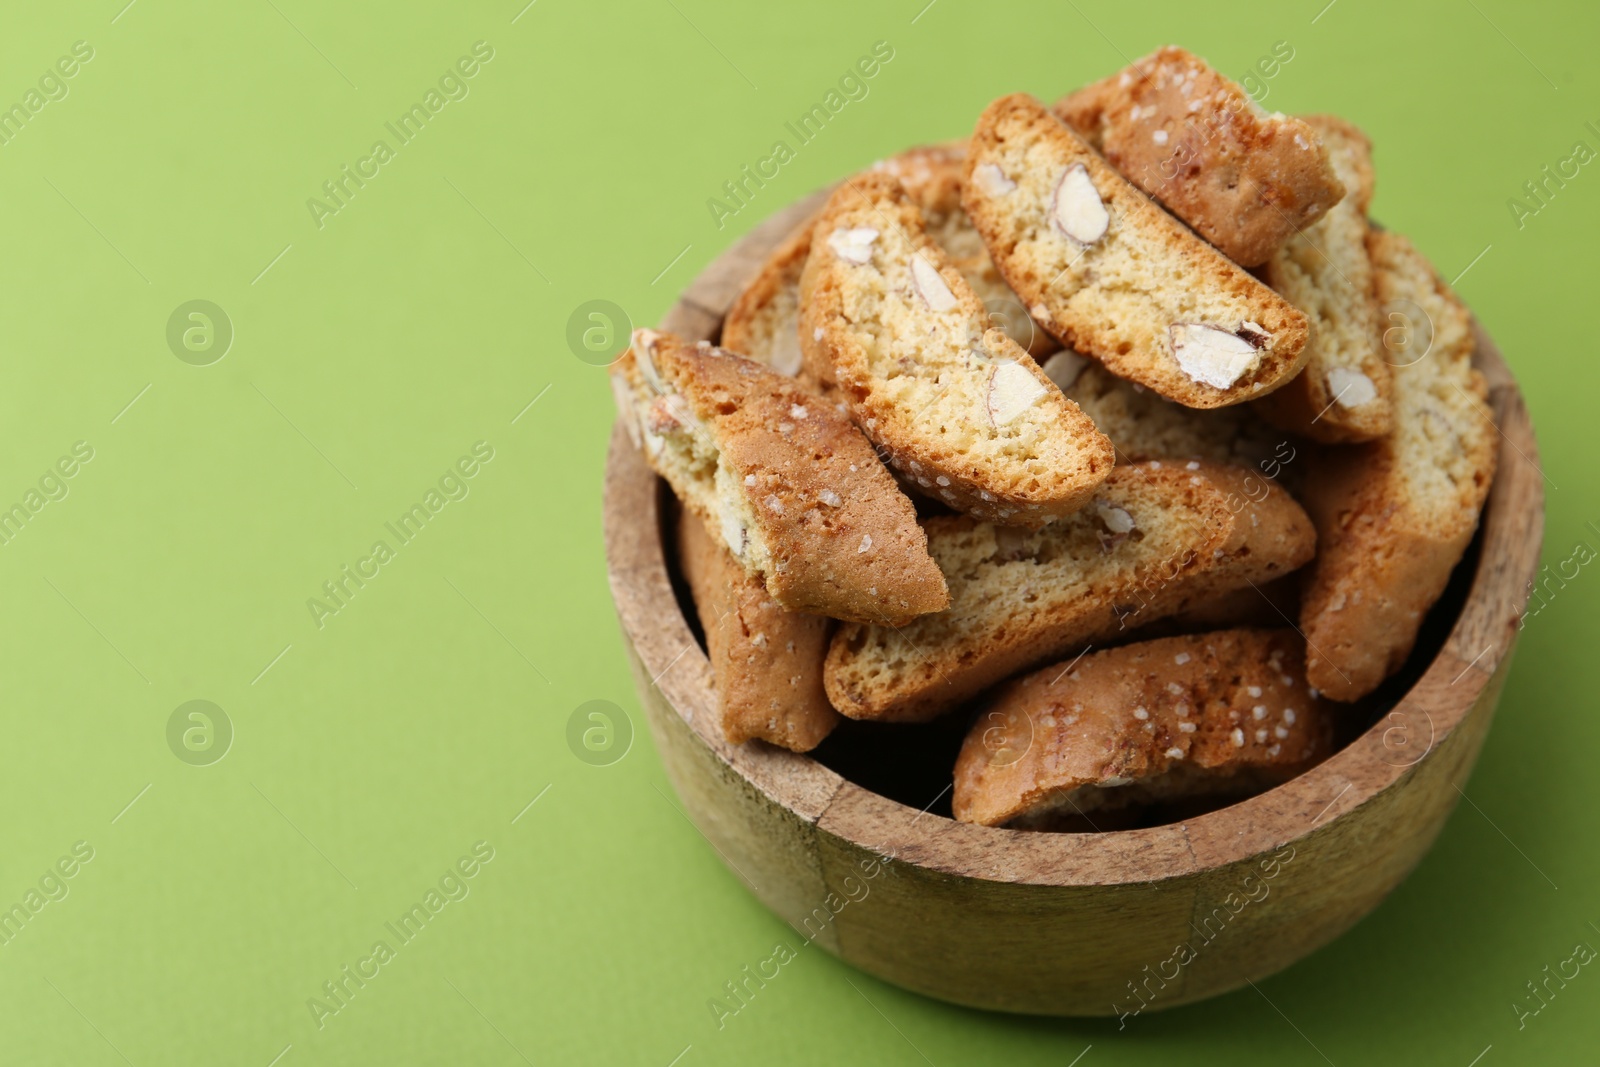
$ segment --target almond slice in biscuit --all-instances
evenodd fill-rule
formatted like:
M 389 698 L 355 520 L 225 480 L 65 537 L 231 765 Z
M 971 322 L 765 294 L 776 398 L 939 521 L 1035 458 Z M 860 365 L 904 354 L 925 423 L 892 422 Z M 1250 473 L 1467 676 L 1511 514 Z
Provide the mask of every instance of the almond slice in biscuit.
M 817 221 L 801 288 L 801 339 L 809 365 L 827 364 L 857 423 L 907 481 L 951 507 L 983 519 L 1033 526 L 1073 513 L 1088 500 L 1113 464 L 1110 445 L 1075 405 L 1064 398 L 1025 351 L 989 323 L 987 310 L 925 229 L 921 211 L 894 177 L 871 172 L 848 181 L 833 194 Z M 873 233 L 871 241 L 849 235 Z
M 1242 796 L 1289 779 L 1328 756 L 1333 746 L 1333 709 L 1310 693 L 1303 672 L 1304 642 L 1290 630 L 1238 629 L 1142 642 L 1091 653 L 1074 662 L 1055 664 L 1008 684 L 977 716 L 955 764 L 953 807 L 957 821 L 1022 829 L 1051 829 L 1063 820 L 1151 803 L 1219 796 Z
M 929 549 L 949 582 L 951 603 L 948 611 L 920 618 L 902 628 L 853 624 L 842 626 L 832 639 L 824 675 L 832 705 L 851 718 L 924 722 L 1015 672 L 1123 634 L 1132 627 L 1183 611 L 1225 592 L 1263 584 L 1306 563 L 1314 553 L 1314 534 L 1308 517 L 1290 497 L 1246 470 L 1203 463 L 1118 466 L 1098 491 L 1091 507 L 1036 532 L 976 522 L 967 517 L 938 517 L 926 522 Z
M 685 506 L 717 531 L 747 574 L 760 577 L 774 600 L 788 610 L 890 624 L 942 609 L 949 603 L 945 582 L 930 557 L 912 505 L 879 462 L 869 442 L 840 413 L 814 393 L 760 365 L 702 342 L 695 345 L 649 330 L 637 330 L 630 349 L 612 367 L 622 411 L 652 467 L 666 479 Z M 858 550 L 870 538 L 871 551 Z
M 996 196 L 993 183 L 966 182 L 962 201 L 1003 278 L 1028 305 L 1034 318 L 1066 345 L 1105 364 L 1112 371 L 1189 407 L 1216 408 L 1261 396 L 1292 378 L 1303 365 L 1308 323 L 1302 313 L 1155 205 L 1032 97 L 1017 93 L 991 103 L 977 123 L 968 156 L 969 176 L 979 167 L 995 167 L 1015 189 Z

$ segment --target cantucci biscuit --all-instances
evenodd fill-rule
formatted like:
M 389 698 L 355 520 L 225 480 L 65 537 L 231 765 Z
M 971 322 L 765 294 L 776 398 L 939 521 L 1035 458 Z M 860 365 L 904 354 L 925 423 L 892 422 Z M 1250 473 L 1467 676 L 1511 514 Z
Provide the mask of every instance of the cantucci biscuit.
M 828 702 L 822 683 L 822 667 L 832 622 L 820 616 L 787 611 L 773 600 L 760 580 L 747 574 L 725 545 L 688 509 L 680 510 L 678 553 L 705 636 L 716 691 L 721 733 L 733 745 L 757 738 L 794 751 L 810 751 L 832 731 L 841 718 Z
M 1051 829 L 1060 820 L 1149 803 L 1243 794 L 1287 780 L 1325 758 L 1333 747 L 1333 709 L 1310 693 L 1303 672 L 1304 642 L 1289 629 L 1237 629 L 1130 644 L 1086 655 L 1076 663 L 1055 664 L 1010 683 L 979 713 L 962 747 L 954 771 L 953 808 L 957 821 L 1025 829 Z
M 1317 221 L 1289 238 L 1267 263 L 1264 276 L 1270 286 L 1309 316 L 1311 326 L 1306 367 L 1294 380 L 1256 403 L 1261 414 L 1275 425 L 1320 442 L 1341 443 L 1370 440 L 1390 432 L 1394 423 L 1392 372 L 1382 347 L 1372 268 L 1366 245 L 1369 226 L 1367 215 L 1374 185 L 1370 142 L 1357 127 L 1331 116 L 1313 116 L 1304 120 L 1317 130 L 1349 194 Z
M 1234 261 L 1249 268 L 1261 265 L 1296 231 L 1313 223 L 1345 194 L 1313 127 L 1300 120 L 1262 110 L 1244 89 L 1184 49 L 1168 46 L 1158 50 L 1117 74 L 1068 95 L 1055 105 L 1055 113 L 1077 131 L 1121 173 Z
M 1194 234 L 1129 183 L 1030 95 L 1016 93 L 993 102 L 980 118 L 971 142 L 963 202 L 1002 276 L 1023 299 L 1034 318 L 1068 346 L 1103 363 L 1112 372 L 1192 408 L 1223 407 L 1259 397 L 1292 378 L 1304 364 L 1308 322 L 1299 310 Z
M 1394 355 L 1395 428 L 1387 437 L 1359 446 L 1329 448 L 1316 456 L 1304 496 L 1319 533 L 1320 551 L 1302 592 L 1301 627 L 1308 641 L 1308 679 L 1333 699 L 1349 701 L 1367 694 L 1401 666 L 1412 649 L 1424 615 L 1441 594 L 1472 537 L 1496 468 L 1496 436 L 1483 376 L 1470 365 L 1474 345 L 1470 314 L 1409 240 L 1395 233 L 1374 232 L 1369 240 L 1380 305 L 1406 317 L 1410 331 L 1429 340 Z
M 853 718 L 902 721 L 929 720 L 1015 672 L 1121 635 L 1132 627 L 1183 611 L 1232 590 L 1263 584 L 1308 562 L 1315 548 L 1310 519 L 1286 493 L 1264 485 L 1256 496 L 1244 487 L 1250 472 L 1228 466 L 1148 463 L 1116 467 L 1089 508 L 1036 532 L 976 522 L 966 517 L 939 517 L 926 522 L 929 549 L 949 582 L 950 610 L 920 618 L 901 628 L 852 624 L 839 627 L 831 641 L 824 680 L 833 707 Z
M 717 530 L 746 573 L 760 577 L 774 600 L 787 609 L 862 621 L 895 623 L 948 606 L 945 582 L 929 555 L 912 505 L 879 462 L 869 442 L 841 414 L 815 394 L 763 366 L 703 342 L 694 346 L 669 335 L 638 329 L 629 350 L 611 368 L 622 418 L 652 467 L 666 479 L 684 505 Z
M 988 322 L 986 309 L 925 229 L 920 211 L 893 175 L 868 173 L 847 181 L 833 194 L 817 222 L 801 288 L 801 340 L 808 366 L 828 365 L 858 425 L 901 475 L 946 505 L 982 519 L 1034 527 L 1073 513 L 1089 499 L 1115 463 L 1109 443 L 1077 406 L 1065 398 L 1024 350 Z

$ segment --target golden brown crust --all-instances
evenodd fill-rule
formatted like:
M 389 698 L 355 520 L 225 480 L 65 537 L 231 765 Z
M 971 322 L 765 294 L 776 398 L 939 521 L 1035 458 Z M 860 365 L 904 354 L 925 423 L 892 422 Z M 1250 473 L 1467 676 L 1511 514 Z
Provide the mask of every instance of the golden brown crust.
M 1374 187 L 1370 140 L 1353 124 L 1327 116 L 1310 116 L 1305 121 L 1319 132 L 1335 169 L 1351 192 L 1319 220 L 1290 237 L 1268 262 L 1263 273 L 1268 284 L 1308 315 L 1312 326 L 1305 369 L 1289 383 L 1254 404 L 1261 415 L 1278 427 L 1324 443 L 1350 443 L 1375 439 L 1388 433 L 1394 424 L 1393 375 L 1382 349 L 1372 267 L 1366 246 L 1369 227 L 1366 215 Z
M 742 566 L 696 515 L 686 509 L 680 511 L 678 545 L 681 563 L 703 629 L 717 693 L 721 731 L 731 745 L 757 738 L 794 751 L 807 752 L 822 741 L 841 719 L 828 703 L 822 683 L 822 669 L 831 623 L 827 618 L 783 610 L 769 595 L 761 581 L 746 574 Z
M 696 345 L 643 329 L 611 371 L 625 387 L 618 400 L 652 467 L 665 477 L 686 506 L 719 531 L 749 573 L 760 575 L 773 598 L 786 609 L 866 621 L 903 621 L 920 614 L 942 610 L 949 603 L 945 583 L 929 555 L 913 507 L 878 460 L 869 443 L 843 416 L 816 394 L 758 364 L 703 342 Z
M 846 181 L 831 197 L 818 219 L 801 287 L 801 339 L 808 367 L 829 366 L 856 422 L 892 465 L 935 500 L 980 518 L 1034 527 L 1075 511 L 1087 501 L 1114 463 L 1110 445 L 1075 404 L 1064 398 L 1027 353 L 988 322 L 985 308 L 924 227 L 920 210 L 893 175 L 868 173 Z M 852 235 L 865 242 L 860 250 L 839 243 Z
M 1237 263 L 1250 268 L 1264 263 L 1292 234 L 1316 221 L 1345 194 L 1345 185 L 1334 172 L 1313 128 L 1302 120 L 1265 113 L 1242 88 L 1184 49 L 1169 45 L 1118 73 L 1066 96 L 1055 105 L 1055 113 L 1105 156 L 1111 165 Z
M 1155 462 L 1117 467 L 1088 509 L 1036 532 L 992 526 L 963 517 L 939 517 L 926 522 L 930 549 L 950 583 L 951 609 L 898 627 L 842 625 L 831 640 L 824 676 L 831 703 L 847 717 L 893 721 L 922 721 L 934 717 L 1015 672 L 1117 637 L 1133 627 L 1187 610 L 1230 591 L 1268 582 L 1311 560 L 1315 535 L 1308 517 L 1289 496 L 1246 470 L 1192 461 L 1181 464 Z
M 1333 709 L 1310 695 L 1303 673 L 1304 643 L 1291 631 L 1238 629 L 1131 644 L 1087 655 L 1074 664 L 1055 664 L 1010 683 L 976 719 L 954 767 L 953 809 L 957 820 L 985 825 L 1048 826 L 1053 816 L 1115 809 L 1150 801 L 1244 792 L 1286 780 L 1325 758 L 1333 746 Z
M 1308 329 L 1306 316 L 1155 205 L 1031 96 L 1014 94 L 992 102 L 978 122 L 969 153 L 963 202 L 1005 280 L 1026 302 L 1032 315 L 1066 345 L 1105 364 L 1110 370 L 1191 408 L 1223 407 L 1261 396 L 1292 378 L 1303 364 Z M 1063 204 L 1082 206 L 1098 224 L 1069 237 L 1056 209 Z
M 1373 233 L 1370 240 L 1380 304 L 1406 308 L 1405 314 L 1426 320 L 1407 324 L 1416 333 L 1427 324 L 1432 346 L 1425 353 L 1407 352 L 1412 362 L 1394 367 L 1396 427 L 1387 437 L 1359 446 L 1326 449 L 1315 456 L 1306 491 L 1306 505 L 1319 531 L 1322 550 L 1306 577 L 1300 625 L 1308 640 L 1308 676 L 1312 684 L 1334 700 L 1354 700 L 1370 692 L 1406 661 L 1426 612 L 1438 598 L 1471 539 L 1494 474 L 1497 442 L 1483 377 L 1471 366 L 1470 314 L 1409 241 L 1394 233 Z

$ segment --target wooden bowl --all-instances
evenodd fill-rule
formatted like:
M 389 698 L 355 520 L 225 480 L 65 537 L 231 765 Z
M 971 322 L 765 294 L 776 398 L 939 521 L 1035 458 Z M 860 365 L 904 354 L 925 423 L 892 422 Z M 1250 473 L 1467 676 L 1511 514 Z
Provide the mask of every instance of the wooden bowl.
M 1327 943 L 1372 910 L 1417 864 L 1453 810 L 1483 742 L 1506 675 L 1539 554 L 1543 523 L 1542 477 L 1530 422 L 1517 386 L 1490 339 L 1479 331 L 1475 361 L 1490 382 L 1492 407 L 1504 442 L 1476 544 L 1431 619 L 1436 653 L 1420 640 L 1409 676 L 1390 688 L 1371 725 L 1325 762 L 1284 785 L 1228 807 L 1165 825 L 1100 833 L 1031 833 L 963 824 L 864 788 L 811 757 L 758 743 L 730 747 L 719 734 L 709 665 L 675 591 L 663 520 L 671 499 L 619 427 L 613 431 L 606 471 L 604 521 L 610 583 L 651 734 L 687 814 L 732 871 L 795 931 L 862 970 L 911 990 L 970 1007 L 1047 1015 L 1111 1015 L 1166 1008 L 1217 995 L 1271 975 Z M 669 312 L 661 327 L 693 339 L 716 339 L 726 309 L 775 244 L 821 204 L 820 193 L 771 217 L 708 267 Z

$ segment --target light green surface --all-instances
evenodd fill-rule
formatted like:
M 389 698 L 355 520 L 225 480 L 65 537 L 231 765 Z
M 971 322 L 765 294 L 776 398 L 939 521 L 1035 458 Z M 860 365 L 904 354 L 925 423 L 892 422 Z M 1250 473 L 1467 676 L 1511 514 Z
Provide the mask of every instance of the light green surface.
M 1586 165 L 1519 229 L 1505 202 L 1582 140 L 1600 149 L 1592 4 L 1440 3 L 1146 4 L 810 3 L 794 9 L 698 0 L 444 4 L 182 3 L 71 2 L 8 8 L 0 38 L 0 101 L 19 100 L 79 40 L 94 54 L 0 151 L 0 298 L 5 328 L 0 505 L 20 502 L 78 441 L 93 453 L 0 551 L 6 774 L 0 778 L 0 906 L 64 886 L 0 950 L 0 1062 L 21 1064 L 522 1063 L 988 1063 L 1096 1064 L 1441 1063 L 1592 1063 L 1600 1043 L 1600 979 L 1587 967 L 1520 1029 L 1512 1004 L 1581 942 L 1600 947 L 1595 824 L 1600 573 L 1585 567 L 1528 626 L 1494 731 L 1462 805 L 1425 863 L 1377 913 L 1327 950 L 1253 990 L 1130 1025 L 1022 1020 L 953 1009 L 880 984 L 808 948 L 720 1031 L 705 1002 L 792 933 L 747 894 L 674 807 L 643 723 L 621 761 L 594 767 L 568 749 L 567 719 L 586 700 L 611 700 L 638 716 L 604 580 L 598 501 L 611 404 L 603 373 L 568 350 L 568 316 L 586 300 L 610 299 L 646 324 L 735 236 L 784 203 L 902 146 L 964 134 L 988 99 L 1021 88 L 1049 97 L 1173 40 L 1239 75 L 1285 40 L 1295 55 L 1267 84 L 1269 108 L 1335 111 L 1364 125 L 1378 145 L 1378 216 L 1419 242 L 1480 313 L 1523 380 L 1549 475 L 1548 561 L 1600 543 L 1595 463 L 1595 235 L 1600 227 L 1600 172 Z M 235 334 L 220 362 L 191 366 L 168 349 L 168 316 L 197 298 L 224 308 Z M 233 725 L 226 757 L 201 767 L 175 757 L 167 720 L 189 700 L 214 701 Z M 894 56 L 809 145 L 784 130 L 880 40 Z M 481 40 L 493 54 L 408 144 L 385 130 Z M 719 230 L 705 202 L 782 137 L 796 150 L 777 176 Z M 306 1002 L 382 939 L 394 954 L 321 1028 Z M 306 202 L 382 138 L 394 153 L 320 228 Z M 306 602 L 382 539 L 394 555 L 319 628 Z M 465 856 L 475 875 L 443 880 L 451 899 L 408 944 L 386 930 Z M 385 529 L 444 479 L 447 503 L 407 545 Z M 60 882 L 44 876 L 81 841 L 93 857 Z M 493 456 L 460 481 L 444 476 L 478 443 Z

